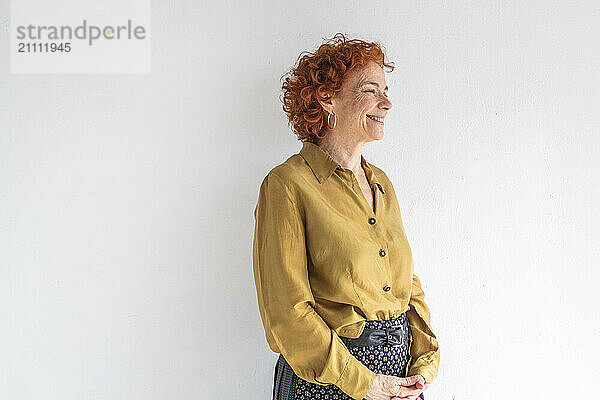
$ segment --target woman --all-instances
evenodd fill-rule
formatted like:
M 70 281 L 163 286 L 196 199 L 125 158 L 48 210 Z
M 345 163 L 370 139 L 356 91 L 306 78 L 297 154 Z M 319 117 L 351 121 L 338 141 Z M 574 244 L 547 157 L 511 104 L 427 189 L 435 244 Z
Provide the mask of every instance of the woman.
M 273 168 L 262 181 L 254 214 L 253 269 L 260 313 L 269 348 L 280 355 L 275 368 L 273 399 L 360 399 L 379 400 L 424 398 L 422 393 L 437 376 L 439 364 L 439 346 L 430 326 L 430 315 L 418 277 L 413 274 L 413 258 L 405 233 L 395 192 L 391 182 L 381 169 L 366 161 L 362 154 L 363 144 L 383 138 L 384 119 L 392 106 L 388 98 L 383 66 L 392 69 L 379 44 L 347 39 L 338 33 L 315 52 L 302 55 L 283 83 L 283 106 L 294 132 L 303 143 L 301 150 Z

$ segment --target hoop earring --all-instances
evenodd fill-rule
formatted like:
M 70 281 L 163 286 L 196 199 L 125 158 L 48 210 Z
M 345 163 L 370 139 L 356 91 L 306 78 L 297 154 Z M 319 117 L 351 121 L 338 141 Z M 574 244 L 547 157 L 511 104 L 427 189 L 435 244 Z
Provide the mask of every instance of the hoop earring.
M 333 113 L 328 113 L 327 120 L 327 127 L 330 129 L 334 129 L 336 127 L 337 123 L 337 118 L 335 114 Z M 333 114 L 334 118 L 334 121 L 333 126 L 330 126 L 330 118 Z

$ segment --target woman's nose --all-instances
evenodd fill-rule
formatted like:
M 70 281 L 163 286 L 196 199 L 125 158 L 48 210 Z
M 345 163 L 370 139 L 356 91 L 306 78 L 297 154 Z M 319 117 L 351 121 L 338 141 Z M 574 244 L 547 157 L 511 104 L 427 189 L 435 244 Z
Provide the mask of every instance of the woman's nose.
M 380 104 L 380 108 L 385 110 L 389 110 L 392 108 L 392 104 L 390 100 L 386 97 L 384 96 L 382 97 L 382 101 Z

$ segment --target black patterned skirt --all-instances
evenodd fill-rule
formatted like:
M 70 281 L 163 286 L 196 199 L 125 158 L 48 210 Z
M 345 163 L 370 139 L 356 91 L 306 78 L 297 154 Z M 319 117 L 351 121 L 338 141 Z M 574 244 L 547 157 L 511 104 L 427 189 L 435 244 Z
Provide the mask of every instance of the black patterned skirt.
M 364 328 L 377 329 L 382 329 L 393 326 L 402 326 L 403 338 L 400 346 L 389 346 L 381 345 L 366 347 L 349 347 L 350 353 L 371 370 L 376 373 L 395 376 L 404 377 L 407 364 L 409 359 L 410 345 L 410 329 L 405 312 L 398 317 L 390 320 L 367 320 Z M 273 390 L 273 400 L 353 400 L 338 387 L 332 384 L 328 385 L 319 385 L 304 380 L 296 375 L 284 357 L 280 354 L 275 366 Z M 341 337 L 342 342 L 347 345 L 353 339 Z M 425 399 L 422 393 L 419 399 Z

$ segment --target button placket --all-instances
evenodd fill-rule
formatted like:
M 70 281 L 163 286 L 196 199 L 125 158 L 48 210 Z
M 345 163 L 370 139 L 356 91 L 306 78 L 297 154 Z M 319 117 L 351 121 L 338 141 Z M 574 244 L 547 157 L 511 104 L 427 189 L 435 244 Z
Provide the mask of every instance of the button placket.
M 374 195 L 375 209 L 374 216 L 371 217 L 366 221 L 375 228 L 375 224 L 379 221 L 374 217 L 377 216 L 378 205 L 379 203 L 378 199 L 383 191 L 379 184 L 373 184 L 373 187 L 372 187 Z M 387 281 L 390 282 L 391 278 L 391 273 L 389 269 L 389 265 L 383 266 L 378 262 L 377 263 L 382 270 L 387 276 Z M 387 253 L 384 248 L 380 248 L 378 252 L 380 257 L 385 257 Z M 382 288 L 385 293 L 391 292 L 391 287 L 388 283 Z M 376 235 L 381 239 L 377 233 Z
M 389 266 L 389 260 L 386 260 L 386 266 L 385 270 L 387 274 L 388 280 L 388 282 L 391 282 L 391 272 Z M 379 256 L 383 258 L 384 257 L 385 257 L 387 253 L 386 252 L 382 247 L 379 251 Z M 387 283 L 383 288 L 383 289 L 385 292 L 389 292 L 391 289 L 391 285 L 390 287 Z

